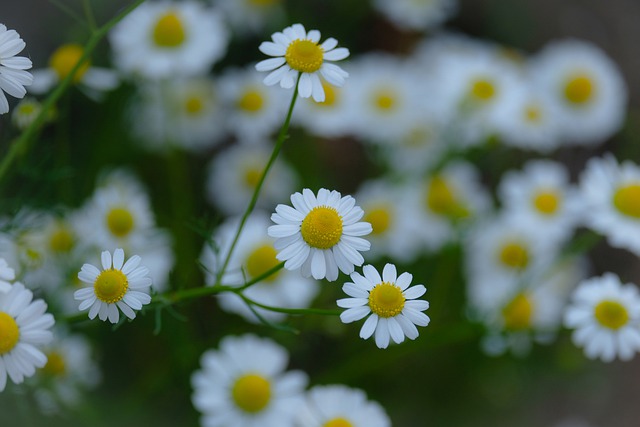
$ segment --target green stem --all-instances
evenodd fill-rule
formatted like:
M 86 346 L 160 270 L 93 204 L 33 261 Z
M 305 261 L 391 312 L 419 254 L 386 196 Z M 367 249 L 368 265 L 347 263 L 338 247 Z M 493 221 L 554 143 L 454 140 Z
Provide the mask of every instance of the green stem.
M 292 114 L 297 97 L 299 80 L 302 73 L 299 73 L 294 89 L 287 115 L 279 134 L 270 158 L 262 173 L 260 178 L 255 188 L 251 199 L 244 214 L 241 219 L 234 237 L 220 269 L 217 271 L 216 276 L 215 284 L 219 285 L 225 272 L 240 235 L 246 221 L 252 212 L 255 206 L 265 179 L 269 171 L 276 159 L 283 145 L 284 141 L 288 135 L 288 130 Z
M 98 28 L 97 23 L 95 19 L 91 5 L 90 0 L 83 0 L 83 7 L 86 19 L 87 19 L 90 28 L 92 32 L 95 32 Z
M 332 310 L 326 309 L 300 308 L 302 309 L 274 307 L 262 304 L 255 301 L 247 297 L 241 293 L 237 294 L 248 304 L 262 308 L 266 310 L 293 315 L 298 315 L 311 314 L 329 316 L 337 316 L 341 314 L 343 310 L 336 309 Z
M 84 47 L 82 55 L 78 62 L 69 73 L 58 85 L 44 101 L 41 110 L 35 119 L 24 132 L 12 141 L 9 151 L 5 154 L 0 163 L 0 183 L 18 156 L 23 155 L 27 152 L 35 136 L 46 120 L 50 111 L 58 100 L 66 91 L 72 83 L 73 77 L 83 64 L 87 62 L 91 54 L 95 49 L 97 45 L 117 23 L 146 0 L 135 0 L 134 2 L 100 28 L 94 31 Z

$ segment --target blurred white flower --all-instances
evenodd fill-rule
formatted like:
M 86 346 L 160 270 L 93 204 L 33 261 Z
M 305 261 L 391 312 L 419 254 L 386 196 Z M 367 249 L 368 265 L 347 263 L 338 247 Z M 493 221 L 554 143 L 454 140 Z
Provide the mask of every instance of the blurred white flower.
M 373 0 L 373 6 L 396 26 L 404 30 L 421 31 L 434 29 L 442 24 L 456 12 L 458 7 L 458 0 L 431 0 L 427 1 L 405 0 L 396 0 L 392 1 L 382 0 Z
M 269 75 L 264 79 L 264 83 L 269 86 L 279 83 L 281 87 L 286 88 L 294 87 L 299 74 L 301 73 L 298 89 L 298 94 L 303 98 L 313 97 L 314 101 L 321 102 L 325 100 L 325 93 L 320 79 L 320 75 L 328 82 L 335 86 L 342 86 L 348 74 L 338 66 L 325 61 L 338 61 L 347 58 L 350 52 L 345 48 L 336 48 L 338 42 L 332 37 L 319 44 L 321 33 L 316 30 L 306 31 L 303 25 L 295 24 L 271 35 L 273 42 L 262 42 L 259 48 L 261 52 L 274 58 L 261 61 L 256 66 L 257 71 L 270 71 Z
M 9 112 L 9 105 L 5 93 L 17 98 L 23 98 L 27 92 L 24 87 L 33 83 L 33 76 L 26 70 L 31 68 L 32 64 L 31 60 L 25 57 L 20 57 L 14 56 L 25 48 L 26 44 L 15 30 L 8 30 L 5 25 L 0 24 L 0 115 Z
M 265 27 L 271 28 L 272 23 L 280 21 L 285 16 L 284 11 L 284 0 L 213 0 L 214 6 L 220 10 L 226 17 L 234 33 L 243 36 L 253 33 L 260 34 Z
M 10 267 L 6 260 L 4 258 L 0 258 L 0 292 L 8 292 L 11 288 L 12 284 L 11 283 L 15 278 L 15 273 L 14 269 Z

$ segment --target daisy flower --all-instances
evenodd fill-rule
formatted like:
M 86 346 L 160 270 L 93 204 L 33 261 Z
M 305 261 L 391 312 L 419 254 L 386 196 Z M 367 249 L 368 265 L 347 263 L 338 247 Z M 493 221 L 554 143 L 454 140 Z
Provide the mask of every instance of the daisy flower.
M 17 128 L 21 130 L 26 129 L 35 120 L 42 110 L 42 106 L 39 101 L 32 97 L 25 97 L 17 104 L 11 116 L 12 121 Z M 46 113 L 46 121 L 51 121 L 56 116 L 55 109 L 53 108 Z
M 8 292 L 11 288 L 11 283 L 15 278 L 15 272 L 13 268 L 9 267 L 8 263 L 4 258 L 0 258 L 0 292 Z
M 565 326 L 574 330 L 572 336 L 573 341 L 577 346 L 584 347 L 585 355 L 592 359 L 599 358 L 607 363 L 618 357 L 622 360 L 630 360 L 640 348 L 640 295 L 636 286 L 632 284 L 622 284 L 618 276 L 612 273 L 606 273 L 601 276 L 588 279 L 582 282 L 572 295 L 572 301 L 565 311 L 564 322 Z
M 124 263 L 124 251 L 119 247 L 113 254 L 113 258 L 109 251 L 103 251 L 101 257 L 102 271 L 90 264 L 84 264 L 78 274 L 80 281 L 90 285 L 74 292 L 74 299 L 81 302 L 79 306 L 80 312 L 89 308 L 89 318 L 93 319 L 98 315 L 100 319 L 104 321 L 108 318 L 111 323 L 117 323 L 119 319 L 119 308 L 129 319 L 134 319 L 136 315 L 134 310 L 139 310 L 152 300 L 146 290 L 153 284 L 151 278 L 147 277 L 149 271 L 147 267 L 140 265 L 141 258 L 135 254 Z
M 109 35 L 114 54 L 114 62 L 123 72 L 141 76 L 148 79 L 160 79 L 179 76 L 192 76 L 206 74 L 212 65 L 222 57 L 226 51 L 229 35 L 219 14 L 198 1 L 164 1 L 162 2 L 144 2 L 115 26 Z
M 345 283 L 342 290 L 351 297 L 338 300 L 337 306 L 348 309 L 339 315 L 343 323 L 350 323 L 368 317 L 360 331 L 360 337 L 366 339 L 375 334 L 375 343 L 380 348 L 388 348 L 390 337 L 396 344 L 404 341 L 405 336 L 413 340 L 419 336 L 416 326 L 427 326 L 430 321 L 429 317 L 421 312 L 429 308 L 429 301 L 415 300 L 426 292 L 426 288 L 421 284 L 410 287 L 413 276 L 407 272 L 397 275 L 396 267 L 392 264 L 386 264 L 381 276 L 373 265 L 364 265 L 363 270 L 364 276 L 356 272 L 351 274 L 352 282 Z
M 382 0 L 373 0 L 373 5 L 375 9 L 381 13 L 395 25 L 399 28 L 412 31 L 422 31 L 436 28 L 449 18 L 457 11 L 458 5 L 457 0 L 435 0 L 427 1 L 405 0 L 396 0 L 392 1 Z
M 31 68 L 32 64 L 31 60 L 25 57 L 18 57 L 14 56 L 25 48 L 26 44 L 15 30 L 8 30 L 5 25 L 0 24 L 0 114 L 8 113 L 9 109 L 8 101 L 4 92 L 16 98 L 23 98 L 27 92 L 24 87 L 33 83 L 33 76 L 26 70 Z
M 361 390 L 352 388 L 342 385 L 328 385 L 324 386 L 315 386 L 307 392 L 306 403 L 302 408 L 297 420 L 297 427 L 391 427 L 391 422 L 381 405 L 376 402 L 367 400 L 366 394 Z
M 201 369 L 193 374 L 191 383 L 194 389 L 192 400 L 195 407 L 203 414 L 202 425 L 213 426 L 275 427 L 294 427 L 294 418 L 303 402 L 303 390 L 307 382 L 307 376 L 301 371 L 285 371 L 288 360 L 288 355 L 285 349 L 268 339 L 259 338 L 253 335 L 246 335 L 238 337 L 229 336 L 222 339 L 218 350 L 209 350 L 201 356 Z
M 46 313 L 47 305 L 42 299 L 33 300 L 33 293 L 17 281 L 7 293 L 0 293 L 0 392 L 6 388 L 7 374 L 16 385 L 22 383 L 25 377 L 32 377 L 38 368 L 44 367 L 47 362 L 47 357 L 37 346 L 49 344 L 53 337 L 50 328 L 55 324 L 52 314 Z
M 608 242 L 613 246 L 627 249 L 640 256 L 640 167 L 629 160 L 619 164 L 611 154 L 601 158 L 594 158 L 590 159 L 580 178 L 580 188 L 585 204 L 584 219 L 588 227 L 607 236 Z
M 264 83 L 269 86 L 278 83 L 284 88 L 290 88 L 294 86 L 300 72 L 301 74 L 297 93 L 303 98 L 313 97 L 314 101 L 321 102 L 325 100 L 325 93 L 319 75 L 323 77 L 327 82 L 339 87 L 343 85 L 348 74 L 337 65 L 325 62 L 342 60 L 349 56 L 349 51 L 345 48 L 336 48 L 338 41 L 331 37 L 319 45 L 320 32 L 316 30 L 306 31 L 302 24 L 294 24 L 281 32 L 277 32 L 272 35 L 272 42 L 263 42 L 259 47 L 260 51 L 267 55 L 275 57 L 259 62 L 256 66 L 257 71 L 270 71 L 269 75 L 264 79 Z
M 273 246 L 278 250 L 277 259 L 285 262 L 285 269 L 294 270 L 300 268 L 304 277 L 312 276 L 318 280 L 326 277 L 327 281 L 335 281 L 338 276 L 338 269 L 348 275 L 354 271 L 354 265 L 361 266 L 365 260 L 359 252 L 370 250 L 370 242 L 360 237 L 372 233 L 371 224 L 359 221 L 365 212 L 355 204 L 355 199 L 350 196 L 342 197 L 339 192 L 319 189 L 317 196 L 309 189 L 304 189 L 302 193 L 295 192 L 291 197 L 292 207 L 280 204 L 276 208 L 276 213 L 272 214 L 271 220 L 277 224 L 268 228 L 268 235 L 277 239 Z

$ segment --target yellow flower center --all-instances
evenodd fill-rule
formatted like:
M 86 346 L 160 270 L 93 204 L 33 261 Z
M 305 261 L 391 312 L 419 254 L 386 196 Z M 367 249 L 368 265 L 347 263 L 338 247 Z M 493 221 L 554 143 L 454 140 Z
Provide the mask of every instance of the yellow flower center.
M 269 404 L 271 396 L 271 385 L 269 380 L 258 374 L 246 374 L 237 379 L 232 389 L 232 396 L 235 403 L 242 410 L 249 413 L 256 413 L 261 411 Z
M 332 247 L 338 243 L 342 235 L 343 227 L 342 219 L 335 208 L 326 206 L 319 206 L 312 209 L 306 216 L 301 225 L 301 234 L 304 240 L 309 246 L 320 249 L 327 249 Z
M 267 244 L 256 247 L 249 255 L 246 262 L 247 272 L 250 278 L 255 278 L 276 267 L 279 263 L 276 257 L 277 252 L 273 246 L 268 244 Z M 278 271 L 269 276 L 265 281 L 273 281 L 278 275 Z
M 26 116 L 30 116 L 38 111 L 39 111 L 39 104 L 35 102 L 27 100 L 23 100 L 18 106 L 17 108 L 17 112 L 19 115 Z
M 127 276 L 122 271 L 114 269 L 109 269 L 101 272 L 96 279 L 94 286 L 94 291 L 97 298 L 106 303 L 115 303 L 121 300 L 128 290 L 128 283 Z
M 371 311 L 381 317 L 386 318 L 393 317 L 402 312 L 405 302 L 405 297 L 400 287 L 387 282 L 383 282 L 377 285 L 369 292 L 368 303 Z
M 194 95 L 195 96 L 190 96 L 185 99 L 184 104 L 184 111 L 190 116 L 196 116 L 204 110 L 205 104 L 203 100 L 200 96 Z
M 472 82 L 470 92 L 473 98 L 479 101 L 486 102 L 490 100 L 494 97 L 496 93 L 496 89 L 494 85 L 490 80 L 481 78 Z
M 509 330 L 522 330 L 527 329 L 531 326 L 531 322 L 534 308 L 532 300 L 527 295 L 520 293 L 503 308 L 502 312 L 505 328 Z
M 392 110 L 397 104 L 397 100 L 395 95 L 392 91 L 388 90 L 380 90 L 373 94 L 373 102 L 377 109 L 387 111 Z
M 15 347 L 19 340 L 20 334 L 19 328 L 14 318 L 7 313 L 3 312 L 0 312 L 0 355 L 8 353 Z
M 529 262 L 529 254 L 527 248 L 519 242 L 507 242 L 500 248 L 499 255 L 500 262 L 506 266 L 518 270 L 526 268 Z
M 615 191 L 613 198 L 613 204 L 619 211 L 625 215 L 640 219 L 640 182 L 620 187 Z
M 60 79 L 64 79 L 69 74 L 79 61 L 83 54 L 83 47 L 77 44 L 67 44 L 58 48 L 52 55 L 50 59 L 50 66 L 56 73 Z M 79 68 L 73 77 L 73 81 L 77 83 L 83 76 L 90 66 L 90 63 L 87 59 Z
M 391 223 L 391 213 L 388 208 L 384 206 L 380 206 L 369 210 L 368 211 L 363 220 L 370 223 L 372 227 L 372 234 L 376 235 L 380 235 L 384 233 L 389 227 Z
M 433 212 L 440 215 L 445 215 L 457 219 L 466 217 L 470 215 L 469 211 L 457 198 L 453 189 L 448 184 L 444 178 L 436 176 L 431 179 L 427 189 L 427 207 Z
M 317 104 L 328 108 L 332 107 L 336 105 L 338 101 L 338 91 L 331 85 L 325 82 L 321 82 L 325 93 L 325 100 Z
M 134 220 L 133 216 L 129 210 L 124 208 L 112 208 L 108 213 L 106 218 L 107 222 L 107 226 L 112 234 L 118 237 L 123 237 L 130 233 L 134 226 Z
M 533 123 L 539 123 L 541 120 L 542 116 L 542 112 L 539 106 L 534 104 L 530 104 L 525 107 L 524 112 L 524 116 L 526 121 Z
M 47 354 L 47 363 L 43 368 L 43 372 L 50 376 L 56 377 L 64 375 L 66 371 L 66 365 L 65 360 L 59 352 L 55 351 L 52 351 Z
M 65 226 L 61 225 L 56 228 L 50 236 L 49 245 L 52 251 L 56 253 L 67 253 L 73 248 L 74 244 L 74 237 L 72 232 Z
M 560 202 L 560 198 L 555 192 L 551 191 L 541 191 L 536 194 L 533 199 L 533 204 L 536 210 L 545 215 L 552 215 L 557 212 Z
M 244 92 L 240 98 L 238 102 L 238 107 L 243 110 L 249 112 L 256 112 L 261 110 L 263 106 L 264 102 L 262 92 L 256 89 L 251 89 Z
M 340 417 L 336 418 L 334 418 L 324 423 L 322 427 L 353 427 L 353 424 L 344 418 Z
M 174 48 L 182 45 L 185 40 L 186 36 L 185 30 L 182 21 L 176 12 L 168 12 L 159 18 L 153 30 L 153 40 L 156 45 L 165 48 Z
M 590 101 L 594 93 L 594 84 L 588 75 L 578 74 L 567 80 L 564 89 L 564 97 L 571 103 L 579 106 L 585 104 Z
M 305 40 L 296 39 L 288 47 L 285 54 L 285 60 L 290 67 L 295 70 L 306 73 L 312 73 L 320 69 L 323 63 L 323 57 L 324 51 L 318 44 L 310 40 L 303 39 Z
M 596 319 L 602 326 L 613 330 L 617 330 L 627 324 L 629 319 L 629 315 L 627 310 L 624 305 L 616 301 L 608 300 L 603 300 L 595 306 L 594 313 Z
M 248 167 L 244 173 L 244 183 L 248 186 L 246 187 L 254 188 L 257 186 L 262 175 L 263 170 L 257 167 Z

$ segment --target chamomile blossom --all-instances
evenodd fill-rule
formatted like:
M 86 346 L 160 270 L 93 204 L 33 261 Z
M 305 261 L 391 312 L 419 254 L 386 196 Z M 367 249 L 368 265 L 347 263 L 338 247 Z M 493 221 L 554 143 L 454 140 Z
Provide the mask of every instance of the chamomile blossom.
M 11 283 L 15 278 L 15 273 L 14 269 L 10 267 L 6 260 L 4 258 L 0 258 L 0 292 L 8 292 L 11 288 Z
M 380 404 L 374 401 L 367 400 L 366 394 L 361 390 L 352 388 L 342 385 L 327 385 L 312 387 L 307 393 L 306 401 L 297 418 L 297 427 L 391 427 L 391 421 Z
M 48 344 L 54 337 L 49 329 L 55 324 L 52 314 L 46 313 L 47 305 L 42 299 L 33 300 L 33 293 L 24 287 L 22 283 L 16 281 L 8 292 L 0 293 L 0 392 L 6 388 L 7 374 L 14 384 L 21 384 L 26 377 L 34 376 L 37 368 L 43 368 L 47 362 L 47 357 L 39 347 Z
M 288 355 L 285 349 L 269 339 L 257 337 L 253 335 L 245 335 L 240 337 L 228 336 L 222 339 L 218 350 L 209 350 L 201 356 L 201 368 L 192 375 L 191 381 L 194 391 L 192 398 L 193 405 L 203 414 L 202 425 L 209 426 L 281 427 L 294 427 L 294 418 L 303 402 L 303 390 L 307 382 L 307 376 L 302 371 L 285 371 L 288 361 Z
M 427 300 L 416 300 L 426 292 L 426 288 L 422 284 L 410 286 L 413 276 L 407 272 L 397 275 L 396 267 L 392 264 L 386 264 L 381 276 L 373 265 L 364 265 L 363 270 L 364 276 L 356 272 L 351 274 L 351 282 L 345 283 L 342 290 L 352 298 L 341 299 L 337 301 L 338 306 L 346 309 L 340 316 L 343 323 L 350 323 L 368 317 L 360 330 L 360 337 L 366 339 L 375 334 L 375 343 L 380 348 L 387 348 L 391 339 L 398 344 L 404 341 L 405 336 L 413 340 L 419 336 L 417 326 L 427 326 L 430 320 L 428 316 L 421 312 L 430 308 Z
M 376 10 L 380 12 L 395 25 L 399 28 L 408 30 L 421 31 L 435 28 L 439 26 L 456 12 L 458 4 L 456 0 L 435 0 L 427 1 L 405 0 L 385 1 L 387 0 L 373 0 L 373 5 Z
M 592 158 L 587 164 L 580 178 L 580 189 L 585 203 L 584 220 L 587 226 L 605 235 L 609 243 L 613 246 L 627 249 L 640 256 L 640 166 L 628 160 L 619 164 L 613 156 L 609 154 L 602 158 Z
M 580 284 L 573 294 L 571 303 L 566 309 L 564 319 L 565 326 L 574 330 L 572 334 L 573 341 L 576 345 L 584 348 L 585 355 L 592 359 L 598 358 L 608 363 L 617 357 L 623 360 L 631 360 L 640 349 L 640 295 L 636 286 L 629 283 L 623 284 L 615 274 L 606 272 L 603 276 L 587 279 Z
M 317 280 L 325 278 L 329 281 L 336 281 L 339 270 L 346 274 L 351 274 L 354 270 L 354 265 L 359 266 L 363 264 L 364 259 L 360 252 L 370 250 L 370 243 L 361 237 L 369 234 L 373 231 L 370 223 L 359 221 L 365 213 L 351 196 L 343 196 L 337 191 L 330 191 L 324 188 L 319 190 L 317 196 L 309 189 L 304 189 L 302 193 L 295 192 L 291 197 L 293 207 L 279 203 L 270 219 L 277 224 L 268 228 L 268 235 L 277 239 L 273 246 L 278 250 L 277 259 L 285 262 L 284 268 L 291 270 L 301 269 L 303 277 L 313 276 Z
M 123 72 L 155 80 L 169 77 L 202 75 L 209 71 L 210 67 L 223 56 L 226 51 L 229 34 L 218 12 L 197 1 L 166 1 L 162 2 L 144 2 L 117 24 L 110 32 L 109 36 L 114 55 L 114 62 Z
M 269 75 L 264 79 L 264 83 L 269 86 L 278 83 L 284 88 L 290 88 L 294 86 L 300 73 L 298 89 L 298 94 L 303 98 L 313 97 L 314 101 L 321 102 L 325 100 L 325 93 L 321 82 L 320 75 L 328 82 L 335 86 L 342 86 L 348 74 L 338 66 L 329 62 L 341 60 L 349 56 L 349 51 L 345 48 L 336 48 L 338 42 L 332 37 L 319 44 L 321 35 L 319 31 L 315 30 L 306 31 L 302 24 L 295 24 L 271 35 L 272 41 L 262 43 L 259 48 L 261 52 L 274 58 L 261 61 L 256 66 L 257 71 L 270 71 Z
M 32 65 L 31 60 L 25 57 L 20 57 L 14 56 L 25 48 L 26 44 L 15 30 L 8 30 L 5 25 L 0 24 L 0 115 L 9 112 L 9 105 L 5 93 L 17 98 L 23 98 L 27 92 L 24 87 L 33 83 L 33 76 L 26 70 L 30 69 Z
M 74 292 L 74 299 L 80 301 L 79 310 L 83 311 L 89 309 L 88 315 L 91 320 L 98 316 L 103 322 L 108 318 L 111 323 L 117 323 L 119 319 L 119 309 L 130 319 L 134 319 L 136 315 L 134 310 L 139 310 L 151 301 L 148 289 L 153 281 L 148 277 L 149 269 L 141 264 L 141 258 L 135 254 L 125 262 L 124 250 L 118 248 L 112 253 L 104 250 L 101 255 L 102 271 L 91 264 L 84 264 L 78 274 L 80 281 L 88 285 Z

